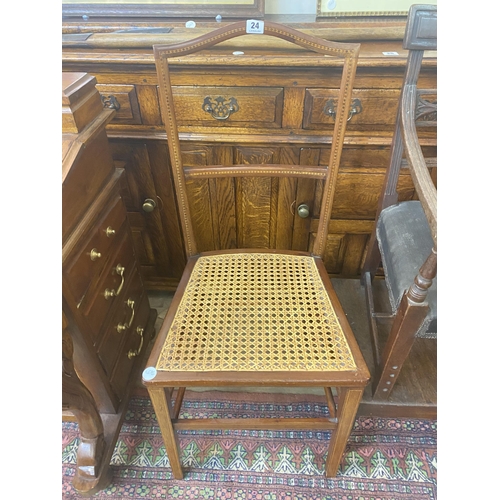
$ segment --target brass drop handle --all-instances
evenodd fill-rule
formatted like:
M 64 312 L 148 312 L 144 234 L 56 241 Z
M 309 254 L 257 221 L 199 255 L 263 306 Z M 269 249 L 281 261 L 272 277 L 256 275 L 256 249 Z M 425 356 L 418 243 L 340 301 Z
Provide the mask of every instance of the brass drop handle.
M 302 204 L 297 208 L 297 212 L 300 218 L 306 218 L 308 217 L 310 212 L 309 210 L 309 206 L 306 204 Z
M 113 109 L 117 111 L 121 108 L 120 104 L 114 95 L 101 95 L 101 100 L 105 108 Z
M 221 120 L 227 120 L 232 113 L 238 112 L 240 108 L 236 98 L 232 97 L 226 99 L 225 97 L 219 96 L 213 99 L 209 96 L 206 96 L 202 105 L 202 108 L 205 112 L 210 114 L 214 119 Z
M 325 106 L 324 111 L 323 109 L 324 114 L 325 114 L 333 118 L 335 118 L 336 114 L 336 112 L 333 106 L 333 101 L 331 100 L 329 100 Z
M 121 282 L 117 291 L 116 290 L 116 295 L 119 295 L 123 287 L 125 279 L 124 274 L 125 268 L 119 264 L 115 267 L 115 269 L 116 273 L 121 276 Z
M 148 213 L 152 212 L 156 207 L 157 205 L 156 201 L 152 199 L 148 198 L 146 198 L 142 206 L 143 210 Z
M 124 274 L 125 268 L 119 264 L 114 268 L 113 267 L 113 272 L 121 276 L 121 282 L 117 290 L 115 291 L 114 289 L 110 290 L 106 288 L 104 295 L 105 298 L 108 299 L 111 297 L 118 296 L 120 293 L 123 287 L 125 279 Z
M 109 237 L 110 237 L 116 234 L 116 231 L 110 226 L 108 226 L 105 231 L 106 236 Z
M 363 111 L 362 105 L 360 99 L 356 98 L 352 100 L 347 121 L 348 123 L 354 115 L 359 114 Z M 336 115 L 335 104 L 333 99 L 328 99 L 323 110 L 324 114 L 334 119 L 335 119 Z
M 131 316 L 128 322 L 129 323 L 119 323 L 116 327 L 117 331 L 121 333 L 122 332 L 128 329 L 132 324 L 135 314 L 134 306 L 135 304 L 134 300 L 133 300 L 129 298 L 125 303 L 127 306 L 131 308 L 132 312 Z
M 93 248 L 90 253 L 90 258 L 93 262 L 102 256 L 100 252 L 98 252 L 96 248 Z
M 127 355 L 129 359 L 139 355 L 142 349 L 144 340 L 143 334 L 145 329 L 139 326 L 140 327 L 137 327 L 136 332 L 141 338 L 140 344 L 137 350 L 129 350 L 128 354 Z

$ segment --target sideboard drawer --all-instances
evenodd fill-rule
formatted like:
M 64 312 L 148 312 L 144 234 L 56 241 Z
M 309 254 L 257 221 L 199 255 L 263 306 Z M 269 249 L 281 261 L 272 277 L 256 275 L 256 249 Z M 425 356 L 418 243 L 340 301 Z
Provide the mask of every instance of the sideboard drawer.
M 132 326 L 136 321 L 135 317 L 142 298 L 144 294 L 142 282 L 136 268 L 132 268 L 130 278 L 127 288 L 117 297 L 118 303 L 110 321 L 97 347 L 97 354 L 108 376 L 111 377 L 114 368 L 123 344 L 128 336 L 132 334 Z
M 68 279 L 68 287 L 72 294 L 77 304 L 80 304 L 86 293 L 91 283 L 96 280 L 113 252 L 112 246 L 115 243 L 121 228 L 126 219 L 126 214 L 123 203 L 119 195 L 116 195 L 107 206 L 108 210 L 104 210 L 104 214 L 96 223 L 88 237 L 85 241 L 76 245 L 72 255 L 67 260 L 68 264 L 65 269 L 65 273 Z
M 229 127 L 266 127 L 277 128 L 281 127 L 283 104 L 283 87 L 200 87 L 177 86 L 173 88 L 175 109 L 179 125 L 190 126 Z
M 117 84 L 97 84 L 96 87 L 100 94 L 103 105 L 108 108 L 115 109 L 116 113 L 111 123 L 136 124 L 141 124 L 142 122 L 137 94 L 135 85 Z
M 393 128 L 396 116 L 399 96 L 399 90 L 393 89 L 354 89 L 351 100 L 351 111 L 346 130 L 381 130 Z M 310 88 L 306 90 L 304 105 L 304 114 L 303 129 L 332 129 L 335 122 L 335 114 L 338 108 L 338 90 L 322 88 Z

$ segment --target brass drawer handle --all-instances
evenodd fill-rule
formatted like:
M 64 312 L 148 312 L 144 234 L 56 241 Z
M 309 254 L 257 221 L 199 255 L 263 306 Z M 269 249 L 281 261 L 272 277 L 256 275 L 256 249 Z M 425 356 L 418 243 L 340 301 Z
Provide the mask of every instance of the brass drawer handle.
M 90 258 L 93 262 L 102 256 L 100 252 L 98 252 L 96 248 L 93 248 L 90 253 Z
M 135 314 L 134 306 L 135 304 L 134 300 L 133 300 L 129 298 L 126 302 L 126 305 L 131 308 L 132 312 L 131 316 L 128 322 L 129 323 L 123 323 L 125 324 L 119 323 L 116 327 L 117 331 L 121 333 L 122 332 L 128 329 L 132 324 Z
M 106 236 L 109 237 L 110 237 L 116 234 L 116 231 L 110 226 L 108 226 L 105 231 Z
M 354 115 L 361 113 L 363 109 L 360 100 L 356 98 L 352 100 L 349 115 L 347 121 L 350 121 Z M 323 110 L 324 114 L 331 117 L 335 119 L 336 113 L 334 99 L 328 99 Z
M 125 280 L 124 274 L 125 268 L 119 264 L 114 268 L 113 267 L 113 272 L 121 276 L 121 282 L 117 290 L 112 289 L 110 290 L 106 288 L 105 292 L 104 293 L 105 298 L 108 299 L 111 297 L 118 296 L 120 293 L 123 287 Z
M 129 359 L 139 355 L 142 349 L 144 340 L 143 334 L 144 332 L 144 328 L 140 327 L 137 327 L 136 332 L 141 338 L 140 344 L 138 349 L 136 350 L 129 350 L 128 354 L 127 355 Z
M 223 96 L 216 97 L 213 102 L 211 97 L 207 96 L 204 100 L 202 107 L 203 110 L 211 115 L 214 119 L 221 120 L 227 120 L 232 113 L 236 113 L 239 109 L 239 106 L 236 99 L 234 97 L 230 97 L 227 101 Z

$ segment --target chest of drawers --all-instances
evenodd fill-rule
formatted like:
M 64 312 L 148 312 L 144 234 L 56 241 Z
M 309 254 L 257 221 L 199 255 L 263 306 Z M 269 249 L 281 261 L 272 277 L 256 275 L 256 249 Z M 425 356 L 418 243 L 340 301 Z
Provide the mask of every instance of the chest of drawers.
M 93 474 L 78 465 L 74 485 L 81 491 L 94 488 L 106 472 L 126 408 L 130 392 L 139 370 L 153 329 L 156 312 L 150 309 L 142 276 L 138 268 L 125 206 L 121 194 L 122 169 L 116 168 L 109 149 L 105 126 L 112 118 L 114 110 L 104 109 L 95 86 L 96 79 L 84 73 L 63 73 L 63 135 L 62 222 L 63 244 L 62 251 L 63 329 L 69 336 L 73 347 L 72 360 L 75 375 L 90 394 L 100 419 L 103 432 L 102 444 L 95 449 L 93 457 L 84 459 L 93 461 Z M 81 413 L 82 408 L 74 408 L 77 416 Z M 72 411 L 72 404 L 67 404 L 68 410 Z M 86 431 L 83 424 L 80 431 Z

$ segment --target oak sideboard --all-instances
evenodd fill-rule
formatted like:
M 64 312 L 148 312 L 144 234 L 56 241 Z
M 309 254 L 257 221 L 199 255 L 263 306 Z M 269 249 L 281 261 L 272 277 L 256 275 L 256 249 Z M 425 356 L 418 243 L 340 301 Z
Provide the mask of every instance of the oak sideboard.
M 286 42 L 265 42 L 260 36 L 250 35 L 237 46 L 226 42 L 206 53 L 178 58 L 174 63 L 172 76 L 185 165 L 194 169 L 217 163 L 272 163 L 326 165 L 335 116 L 336 96 L 333 87 L 339 77 L 337 70 L 327 66 L 325 59 L 299 50 L 290 50 Z M 63 33 L 63 71 L 83 71 L 95 77 L 103 105 L 117 111 L 106 127 L 114 160 L 121 163 L 125 171 L 120 184 L 131 228 L 135 251 L 147 289 L 174 289 L 186 262 L 182 242 L 164 131 L 159 108 L 157 82 L 152 46 L 189 39 L 215 28 L 215 23 L 201 23 L 193 30 L 172 22 L 172 28 L 149 24 L 132 30 L 124 26 L 67 26 Z M 390 146 L 407 54 L 401 46 L 405 23 L 366 23 L 315 23 L 290 25 L 330 40 L 360 41 L 361 49 L 330 227 L 325 262 L 330 275 L 340 277 L 359 277 L 390 153 Z M 195 206 L 191 207 L 194 223 L 203 240 L 198 243 L 200 250 L 251 247 L 310 249 L 315 236 L 322 181 L 260 178 L 253 180 L 249 196 L 243 196 L 243 181 L 226 179 L 189 181 L 189 188 L 197 193 Z M 437 55 L 434 51 L 424 58 L 419 86 L 431 88 L 436 86 Z M 434 132 L 424 126 L 419 133 L 426 157 L 435 157 L 437 140 Z M 401 174 L 398 189 L 400 199 L 407 200 L 417 197 L 408 171 Z M 430 165 L 433 180 L 437 179 L 436 168 Z M 244 222 L 252 218 L 252 228 Z

